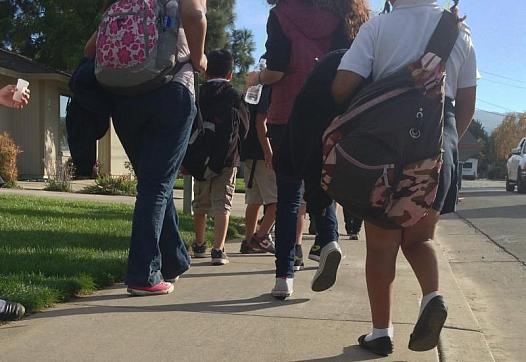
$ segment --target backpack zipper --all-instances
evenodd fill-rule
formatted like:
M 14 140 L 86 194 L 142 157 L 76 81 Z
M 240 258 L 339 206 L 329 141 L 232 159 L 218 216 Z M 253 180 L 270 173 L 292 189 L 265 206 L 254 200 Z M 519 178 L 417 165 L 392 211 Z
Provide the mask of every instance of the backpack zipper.
M 396 165 L 392 164 L 376 165 L 367 165 L 357 160 L 351 156 L 338 144 L 335 147 L 344 158 L 351 163 L 356 166 L 363 169 L 372 170 L 384 170 L 385 177 L 386 175 L 387 177 L 387 170 L 390 169 L 394 169 Z

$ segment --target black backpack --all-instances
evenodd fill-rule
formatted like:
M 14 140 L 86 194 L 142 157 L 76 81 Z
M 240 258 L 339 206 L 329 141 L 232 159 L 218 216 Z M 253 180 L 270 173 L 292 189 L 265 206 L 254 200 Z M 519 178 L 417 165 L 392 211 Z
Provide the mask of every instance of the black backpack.
M 348 110 L 332 122 L 323 136 L 323 159 L 322 186 L 330 196 L 356 216 L 383 228 L 397 229 L 414 225 L 429 212 L 437 193 L 439 175 L 442 163 L 442 149 L 445 65 L 458 37 L 459 29 L 457 16 L 445 10 L 441 19 L 429 42 L 424 55 L 417 61 L 390 76 L 367 85 L 354 97 Z

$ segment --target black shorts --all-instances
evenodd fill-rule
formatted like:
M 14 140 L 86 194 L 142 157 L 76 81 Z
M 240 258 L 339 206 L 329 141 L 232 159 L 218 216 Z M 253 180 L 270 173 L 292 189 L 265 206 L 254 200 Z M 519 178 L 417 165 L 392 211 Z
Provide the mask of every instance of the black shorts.
M 444 123 L 443 146 L 444 151 L 443 158 L 443 164 L 439 178 L 439 185 L 436 198 L 432 208 L 444 214 L 455 212 L 458 199 L 459 164 L 458 161 L 458 135 L 456 127 L 455 110 L 452 100 L 447 97 L 445 101 L 444 118 Z

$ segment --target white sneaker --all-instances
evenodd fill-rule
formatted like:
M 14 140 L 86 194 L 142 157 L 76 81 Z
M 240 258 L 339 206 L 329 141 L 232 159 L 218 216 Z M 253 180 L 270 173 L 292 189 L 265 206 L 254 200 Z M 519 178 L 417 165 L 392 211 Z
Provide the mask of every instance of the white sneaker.
M 313 291 L 318 292 L 324 291 L 332 287 L 336 280 L 337 273 L 342 256 L 342 252 L 338 242 L 334 241 L 329 243 L 321 250 L 320 257 L 319 266 L 312 281 L 311 288 Z
M 271 295 L 276 298 L 279 299 L 283 300 L 289 297 L 293 294 L 293 278 L 276 278 L 275 286 L 274 287 L 271 292 Z

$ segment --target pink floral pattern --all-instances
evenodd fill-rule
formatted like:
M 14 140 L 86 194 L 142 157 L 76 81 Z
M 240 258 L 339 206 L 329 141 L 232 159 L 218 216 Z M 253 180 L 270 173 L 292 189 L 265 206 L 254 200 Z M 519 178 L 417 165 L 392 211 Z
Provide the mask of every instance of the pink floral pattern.
M 114 3 L 105 14 L 99 28 L 97 39 L 97 51 L 96 58 L 97 62 L 101 67 L 111 69 L 122 69 L 132 67 L 144 63 L 147 59 L 148 54 L 157 46 L 159 35 L 156 23 L 157 18 L 155 12 L 155 8 L 156 0 L 141 1 L 125 0 L 121 0 Z M 148 35 L 145 39 L 145 29 Z

